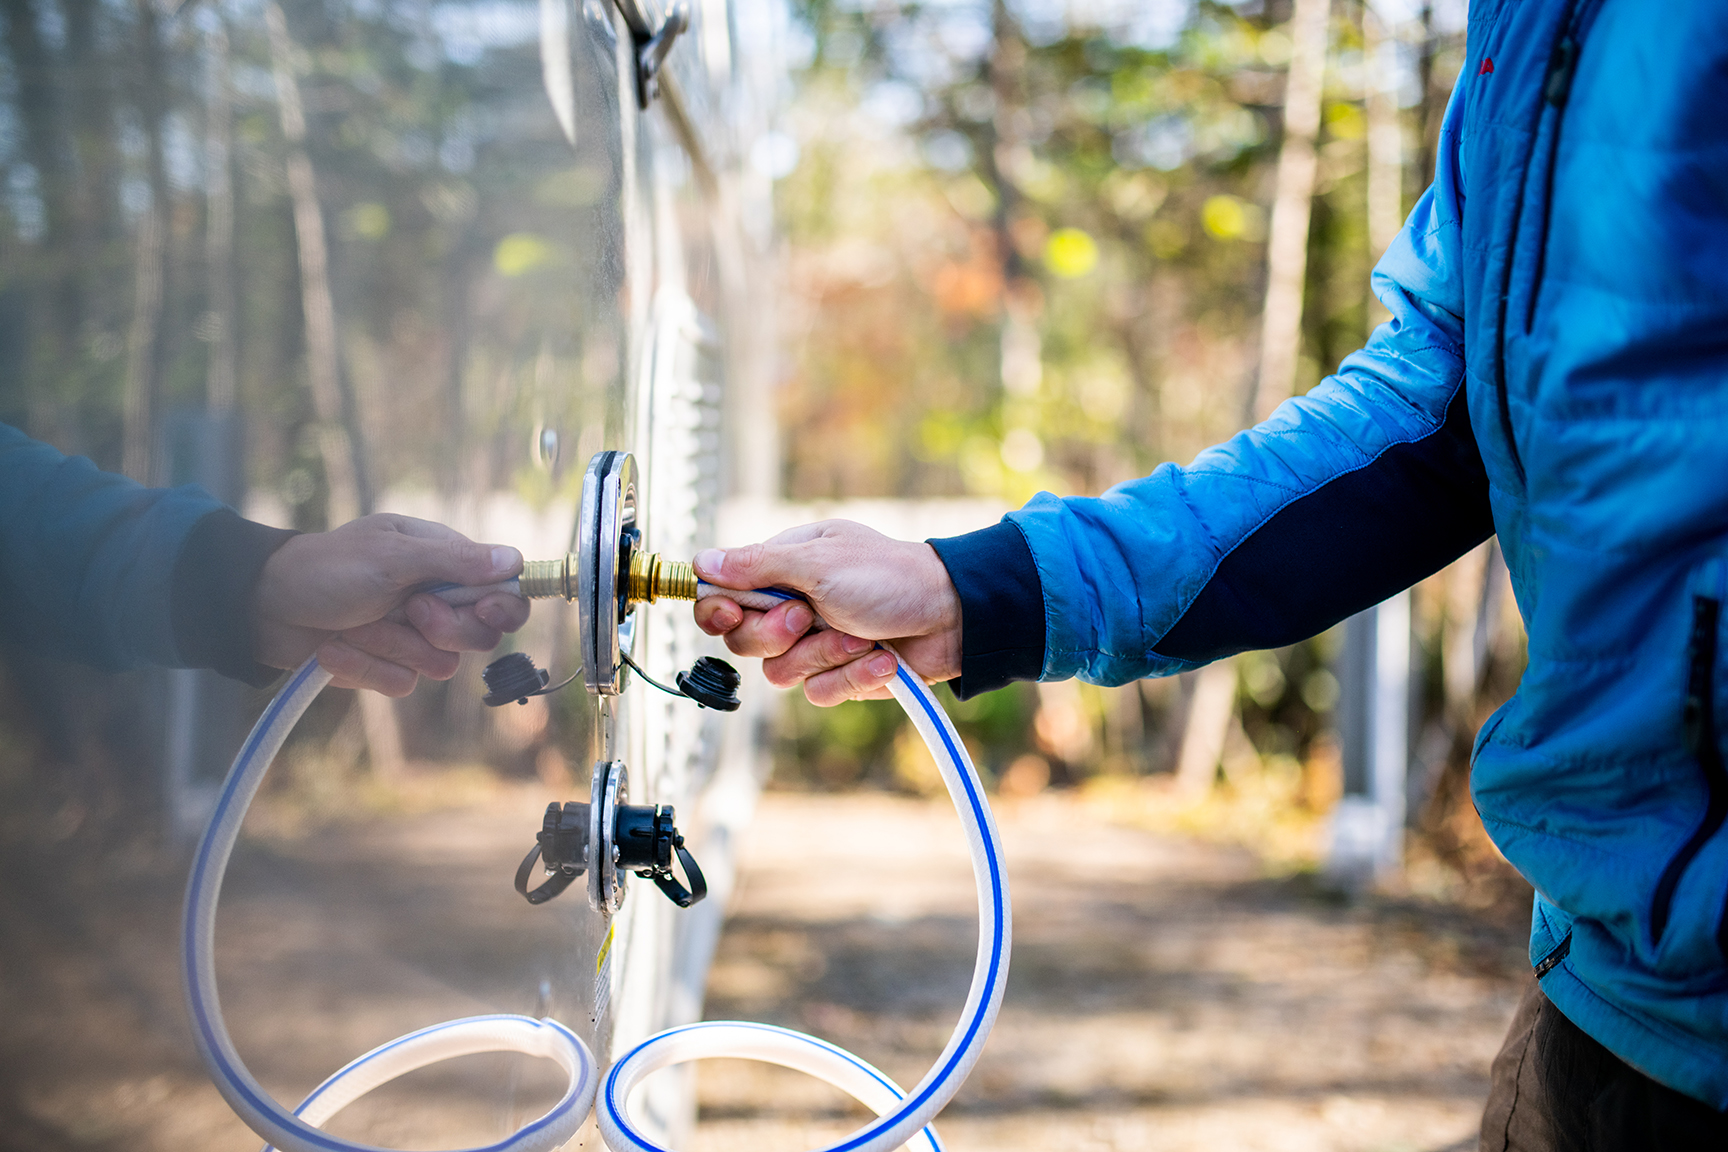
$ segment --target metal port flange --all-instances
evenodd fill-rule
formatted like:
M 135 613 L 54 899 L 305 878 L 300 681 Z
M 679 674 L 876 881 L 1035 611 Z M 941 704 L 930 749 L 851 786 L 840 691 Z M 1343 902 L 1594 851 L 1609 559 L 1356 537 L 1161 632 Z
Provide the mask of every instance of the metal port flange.
M 572 590 L 578 609 L 578 625 L 586 686 L 591 695 L 614 696 L 622 691 L 623 668 L 620 653 L 629 653 L 633 647 L 634 629 L 626 583 L 619 578 L 628 571 L 629 554 L 638 542 L 637 470 L 632 454 L 620 451 L 604 451 L 595 455 L 587 468 L 577 529 L 576 568 Z
M 576 602 L 584 684 L 592 695 L 613 697 L 623 691 L 624 657 L 633 651 L 636 605 L 667 599 L 691 601 L 697 598 L 697 578 L 690 562 L 669 560 L 641 548 L 636 465 L 630 452 L 604 450 L 593 457 L 586 470 L 576 533 L 576 551 L 560 559 L 527 561 L 519 580 L 521 594 L 530 599 L 557 597 Z
M 619 853 L 615 838 L 618 808 L 628 800 L 628 768 L 622 760 L 598 762 L 595 766 L 591 788 L 589 853 L 590 865 L 587 871 L 588 898 L 591 906 L 596 910 L 609 915 L 621 908 L 625 895 L 627 872 L 619 870 Z

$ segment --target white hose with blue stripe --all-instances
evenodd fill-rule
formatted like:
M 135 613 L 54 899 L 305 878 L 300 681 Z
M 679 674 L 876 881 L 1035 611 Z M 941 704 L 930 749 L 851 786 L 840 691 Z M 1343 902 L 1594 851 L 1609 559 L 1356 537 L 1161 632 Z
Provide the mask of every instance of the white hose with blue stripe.
M 888 686 L 928 746 L 957 809 L 970 847 L 979 904 L 979 941 L 973 980 L 955 1032 L 930 1072 L 908 1092 L 866 1062 L 823 1040 L 769 1025 L 741 1022 L 706 1022 L 670 1029 L 639 1044 L 609 1071 L 597 1103 L 595 1059 L 580 1039 L 557 1021 L 499 1015 L 450 1021 L 403 1036 L 355 1060 L 320 1085 L 291 1113 L 259 1086 L 237 1053 L 221 1016 L 214 961 L 215 916 L 224 873 L 247 809 L 287 735 L 331 677 L 311 659 L 295 672 L 255 725 L 231 768 L 191 870 L 183 924 L 183 972 L 196 1044 L 221 1094 L 249 1127 L 284 1152 L 386 1152 L 329 1135 L 319 1126 L 352 1101 L 391 1079 L 431 1063 L 477 1052 L 514 1051 L 555 1060 L 570 1076 L 569 1090 L 548 1112 L 505 1139 L 472 1152 L 548 1152 L 570 1140 L 593 1107 L 610 1152 L 670 1152 L 644 1134 L 628 1113 L 631 1091 L 656 1070 L 693 1060 L 717 1057 L 753 1059 L 804 1071 L 849 1093 L 878 1115 L 874 1121 L 820 1152 L 890 1152 L 903 1146 L 943 1152 L 931 1121 L 952 1098 L 978 1059 L 998 1013 L 1006 985 L 1010 944 L 1010 905 L 1001 844 L 979 777 L 955 729 L 927 686 L 902 660 Z M 741 593 L 703 586 L 702 595 L 721 593 L 749 608 L 770 608 L 796 594 L 770 589 Z
M 942 1149 L 930 1122 L 951 1099 L 977 1061 L 997 1015 L 1005 989 L 1010 947 L 1010 904 L 1001 844 L 979 777 L 953 725 L 921 678 L 902 661 L 888 686 L 926 742 L 956 806 L 970 847 L 979 904 L 979 941 L 973 980 L 957 1028 L 931 1071 L 908 1093 L 875 1068 L 831 1044 L 790 1030 L 743 1022 L 704 1022 L 667 1030 L 641 1043 L 610 1069 L 595 1107 L 600 1129 L 611 1152 L 671 1152 L 645 1135 L 628 1113 L 630 1092 L 655 1070 L 711 1056 L 753 1059 L 805 1071 L 845 1090 L 878 1114 L 875 1120 L 820 1152 L 889 1152 L 906 1144 L 936 1152 Z M 741 592 L 700 585 L 699 595 L 721 594 L 748 608 L 768 609 L 794 595 L 775 589 Z
M 196 855 L 188 886 L 183 923 L 183 971 L 195 1042 L 221 1094 L 246 1124 L 282 1152 L 384 1152 L 376 1147 L 330 1136 L 318 1127 L 351 1101 L 391 1079 L 431 1063 L 478 1052 L 513 1051 L 555 1060 L 571 1078 L 567 1092 L 548 1112 L 505 1139 L 473 1152 L 549 1152 L 569 1140 L 589 1114 L 598 1079 L 594 1058 L 580 1038 L 556 1021 L 509 1015 L 475 1017 L 438 1024 L 392 1041 L 353 1061 L 322 1084 L 292 1113 L 260 1087 L 237 1053 L 221 1015 L 214 963 L 215 916 L 224 873 L 246 812 L 264 776 L 291 729 L 332 677 L 309 659 L 292 676 L 259 719 L 234 762 Z

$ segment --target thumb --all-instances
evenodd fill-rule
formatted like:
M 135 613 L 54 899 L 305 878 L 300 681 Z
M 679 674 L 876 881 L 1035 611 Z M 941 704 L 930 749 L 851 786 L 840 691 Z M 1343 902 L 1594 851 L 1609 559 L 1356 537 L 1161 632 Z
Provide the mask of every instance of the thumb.
M 457 536 L 443 539 L 404 538 L 396 567 L 399 585 L 409 587 L 432 582 L 445 582 L 468 586 L 490 585 L 513 577 L 522 570 L 522 558 L 517 549 L 508 546 L 482 544 Z
M 805 551 L 798 544 L 783 545 L 758 543 L 725 550 L 707 549 L 700 552 L 692 559 L 698 577 L 711 585 L 738 590 L 747 590 L 772 586 L 784 586 L 808 593 L 810 581 Z

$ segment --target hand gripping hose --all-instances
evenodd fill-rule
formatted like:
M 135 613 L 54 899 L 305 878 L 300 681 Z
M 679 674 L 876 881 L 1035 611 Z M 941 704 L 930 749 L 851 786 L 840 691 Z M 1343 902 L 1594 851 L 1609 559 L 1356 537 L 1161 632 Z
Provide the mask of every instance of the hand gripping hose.
M 931 1152 L 942 1150 L 930 1121 L 953 1097 L 978 1058 L 998 1012 L 1006 984 L 1010 944 L 1010 905 L 1000 839 L 975 769 L 955 729 L 924 682 L 901 661 L 889 686 L 929 748 L 960 816 L 970 848 L 979 904 L 979 941 L 973 981 L 956 1030 L 935 1065 L 909 1093 L 872 1066 L 826 1042 L 790 1030 L 743 1022 L 707 1022 L 669 1029 L 644 1041 L 611 1068 L 595 1106 L 600 1130 L 611 1152 L 670 1152 L 641 1133 L 627 1113 L 630 1091 L 655 1070 L 697 1059 L 724 1056 L 774 1063 L 812 1074 L 846 1091 L 879 1115 L 875 1120 L 820 1152 L 890 1152 L 908 1143 Z M 749 608 L 767 608 L 794 595 L 773 588 L 744 593 L 702 585 L 700 595 L 721 594 Z
M 293 726 L 332 677 L 311 659 L 299 668 L 265 711 L 243 745 L 224 784 L 212 818 L 197 851 L 188 885 L 183 924 L 183 973 L 196 1043 L 217 1087 L 238 1116 L 275 1148 L 288 1152 L 383 1152 L 371 1146 L 334 1137 L 320 1130 L 320 1125 L 349 1103 L 386 1082 L 427 1064 L 479 1052 L 512 1051 L 555 1060 L 570 1077 L 568 1090 L 548 1112 L 505 1139 L 472 1152 L 549 1152 L 568 1141 L 588 1116 L 598 1080 L 594 1058 L 580 1038 L 558 1022 L 511 1015 L 482 1016 L 447 1022 L 406 1035 L 356 1059 L 323 1083 L 293 1113 L 285 1109 L 260 1086 L 239 1057 L 221 1017 L 214 962 L 215 917 L 223 876 L 243 819 L 263 777 Z

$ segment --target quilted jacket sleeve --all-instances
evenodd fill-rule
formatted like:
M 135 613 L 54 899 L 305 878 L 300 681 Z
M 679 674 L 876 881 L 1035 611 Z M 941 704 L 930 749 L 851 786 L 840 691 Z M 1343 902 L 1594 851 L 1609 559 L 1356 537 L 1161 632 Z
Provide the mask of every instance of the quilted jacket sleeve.
M 1374 289 L 1392 318 L 1312 392 L 1282 404 L 1267 421 L 1203 452 L 1187 467 L 1167 465 L 1094 498 L 1058 498 L 1044 493 L 991 529 L 933 543 L 948 566 L 962 598 L 965 660 L 957 691 L 965 697 L 1016 679 L 1078 677 L 1107 684 L 1178 672 L 1241 650 L 1287 644 L 1306 638 L 1431 573 L 1492 533 L 1487 484 L 1465 406 L 1460 238 L 1461 174 L 1456 168 L 1455 99 L 1443 129 L 1440 172 L 1373 273 Z

